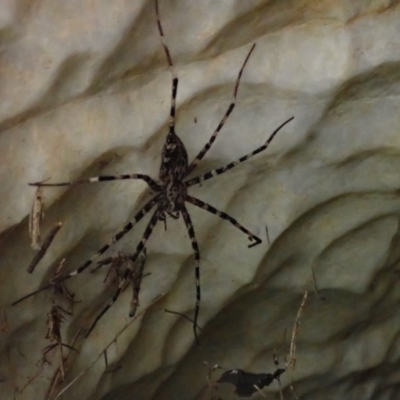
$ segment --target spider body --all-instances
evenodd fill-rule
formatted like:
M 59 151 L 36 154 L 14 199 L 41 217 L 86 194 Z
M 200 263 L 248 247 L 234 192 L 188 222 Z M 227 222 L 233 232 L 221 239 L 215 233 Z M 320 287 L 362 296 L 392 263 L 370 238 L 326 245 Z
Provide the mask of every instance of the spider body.
M 173 180 L 167 184 L 163 193 L 163 199 L 165 199 L 166 205 L 166 211 L 170 216 L 174 218 L 178 218 L 177 213 L 181 208 L 185 201 L 187 197 L 187 189 L 185 185 L 181 181 L 177 181 Z
M 184 144 L 174 131 L 170 131 L 167 136 L 167 138 L 162 151 L 162 159 L 159 174 L 159 178 L 162 183 L 167 184 L 174 181 L 177 182 L 181 182 L 185 176 L 188 168 L 188 155 Z
M 188 194 L 188 188 L 192 186 L 203 182 L 227 171 L 266 149 L 279 130 L 295 117 L 290 118 L 283 123 L 273 132 L 265 143 L 250 153 L 226 165 L 190 179 L 186 179 L 196 167 L 211 147 L 235 106 L 240 79 L 245 66 L 255 47 L 254 43 L 244 61 L 237 77 L 233 93 L 233 98 L 220 122 L 207 142 L 190 164 L 185 146 L 175 132 L 175 120 L 176 98 L 178 86 L 178 77 L 173 65 L 171 56 L 165 41 L 158 8 L 158 1 L 155 0 L 155 7 L 158 31 L 172 77 L 172 88 L 170 114 L 168 121 L 169 130 L 162 150 L 159 174 L 160 184 L 147 175 L 141 174 L 128 174 L 109 176 L 99 176 L 72 182 L 66 182 L 50 184 L 38 182 L 30 185 L 39 186 L 65 186 L 123 179 L 140 179 L 145 181 L 155 194 L 129 222 L 106 244 L 96 253 L 74 271 L 53 279 L 52 283 L 14 302 L 15 304 L 30 296 L 82 272 L 128 232 L 148 213 L 155 207 L 156 208 L 147 225 L 141 239 L 130 257 L 133 265 L 145 247 L 146 243 L 158 221 L 166 221 L 167 215 L 175 219 L 182 216 L 188 232 L 194 254 L 195 264 L 196 302 L 193 323 L 194 333 L 197 341 L 197 334 L 196 330 L 201 296 L 200 285 L 200 252 L 191 218 L 185 203 L 189 203 L 197 207 L 207 211 L 229 222 L 235 227 L 247 235 L 252 243 L 247 247 L 252 247 L 261 243 L 261 239 L 248 230 L 235 219 L 226 213 Z M 100 314 L 96 321 L 100 318 L 117 299 L 130 275 L 130 269 L 127 268 L 115 294 L 112 300 Z

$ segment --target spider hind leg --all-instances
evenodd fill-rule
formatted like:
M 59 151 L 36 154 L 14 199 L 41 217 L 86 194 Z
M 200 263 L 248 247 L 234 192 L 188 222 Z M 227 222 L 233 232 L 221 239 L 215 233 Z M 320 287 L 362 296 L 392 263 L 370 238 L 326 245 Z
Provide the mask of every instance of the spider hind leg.
M 197 332 L 198 322 L 197 324 L 198 318 L 201 298 L 200 275 L 200 252 L 190 215 L 185 206 L 183 205 L 181 212 L 190 237 L 192 246 L 195 256 L 195 272 L 196 292 L 196 296 L 195 315 L 193 321 L 193 327 L 195 338 L 197 343 L 199 343 Z
M 252 233 L 247 229 L 239 223 L 232 217 L 228 214 L 224 212 L 218 210 L 214 207 L 194 197 L 187 195 L 186 201 L 215 215 L 216 215 L 222 219 L 229 221 L 232 225 L 244 233 L 248 235 L 249 240 L 254 242 L 247 246 L 250 248 L 262 243 L 262 240 Z

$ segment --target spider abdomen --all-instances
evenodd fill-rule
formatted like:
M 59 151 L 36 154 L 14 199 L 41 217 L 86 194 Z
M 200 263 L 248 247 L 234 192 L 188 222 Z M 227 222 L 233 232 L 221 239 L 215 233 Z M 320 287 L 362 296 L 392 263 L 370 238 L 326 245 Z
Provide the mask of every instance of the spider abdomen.
M 177 135 L 173 131 L 169 131 L 162 153 L 162 159 L 159 174 L 159 178 L 164 184 L 168 184 L 173 181 L 182 180 L 186 175 L 188 167 L 188 157 L 186 149 L 183 143 Z

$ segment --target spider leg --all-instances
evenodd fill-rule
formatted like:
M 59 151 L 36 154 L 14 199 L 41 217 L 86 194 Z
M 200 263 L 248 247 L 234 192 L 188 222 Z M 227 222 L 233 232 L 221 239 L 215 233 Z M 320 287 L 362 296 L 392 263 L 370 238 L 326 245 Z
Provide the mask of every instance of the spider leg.
M 225 114 L 212 135 L 210 139 L 203 148 L 194 159 L 189 166 L 186 172 L 185 176 L 189 175 L 196 167 L 201 160 L 211 147 L 215 140 L 218 134 L 226 122 L 231 113 L 235 107 L 236 103 L 237 94 L 241 77 L 244 69 L 248 60 L 256 45 L 257 44 L 253 44 L 239 72 L 235 85 L 233 93 L 233 98 Z
M 145 230 L 141 240 L 137 246 L 134 254 L 130 258 L 131 262 L 125 271 L 123 276 L 113 297 L 111 300 L 97 316 L 85 336 L 88 337 L 94 328 L 97 323 L 101 318 L 115 302 L 118 298 L 124 287 L 131 273 L 135 262 L 145 247 L 145 245 L 153 230 L 159 218 L 159 209 L 157 208 L 150 220 Z
M 139 295 L 143 273 L 147 257 L 147 251 L 145 246 L 137 261 L 136 265 L 132 267 L 133 269 L 130 279 L 132 281 L 133 291 L 132 299 L 130 303 L 130 307 L 129 316 L 134 317 L 137 309 L 140 305 L 139 299 Z
M 124 174 L 120 175 L 98 176 L 74 181 L 57 183 L 43 183 L 41 182 L 29 183 L 30 186 L 35 186 L 40 187 L 44 186 L 48 187 L 63 186 L 70 186 L 88 183 L 93 183 L 107 181 L 117 180 L 136 179 L 140 179 L 145 181 L 153 191 L 157 192 L 160 191 L 160 186 L 152 178 L 147 175 L 141 174 Z
M 172 87 L 171 104 L 169 122 L 169 128 L 170 132 L 174 131 L 175 123 L 176 103 L 176 99 L 178 84 L 178 79 L 176 71 L 173 64 L 169 49 L 166 43 L 164 33 L 162 27 L 160 18 L 158 0 L 155 0 L 155 9 L 158 29 L 163 48 L 168 62 L 169 68 L 171 72 L 172 78 Z
M 216 215 L 223 219 L 228 221 L 234 226 L 249 236 L 249 240 L 254 241 L 252 240 L 256 241 L 248 246 L 250 248 L 259 244 L 263 241 L 248 230 L 240 224 L 232 217 L 226 213 L 218 210 L 212 206 L 194 197 L 187 195 L 186 201 L 196 206 Z
M 196 292 L 196 296 L 195 315 L 193 321 L 193 328 L 195 337 L 197 344 L 199 341 L 196 328 L 198 327 L 198 322 L 197 324 L 198 319 L 200 303 L 201 299 L 200 276 L 200 253 L 198 245 L 190 215 L 185 206 L 183 204 L 181 211 L 184 221 L 188 231 L 191 242 L 195 255 L 195 274 Z
M 75 270 L 69 273 L 62 275 L 60 275 L 53 279 L 50 283 L 39 289 L 13 302 L 11 305 L 15 305 L 28 298 L 40 292 L 50 288 L 54 287 L 54 285 L 64 281 L 82 272 L 91 265 L 93 261 L 105 252 L 112 245 L 118 241 L 128 232 L 132 229 L 134 225 L 142 219 L 151 209 L 157 202 L 159 198 L 159 194 L 150 200 L 134 217 L 134 218 L 124 225 L 123 229 L 119 232 L 105 245 L 89 259 Z
M 224 166 L 208 172 L 202 175 L 193 178 L 185 182 L 186 186 L 189 187 L 200 183 L 213 177 L 221 174 L 241 163 L 245 161 L 255 155 L 267 149 L 269 145 L 274 137 L 279 131 L 281 129 L 295 117 L 291 117 L 277 128 L 271 135 L 263 146 L 261 146 L 252 152 Z

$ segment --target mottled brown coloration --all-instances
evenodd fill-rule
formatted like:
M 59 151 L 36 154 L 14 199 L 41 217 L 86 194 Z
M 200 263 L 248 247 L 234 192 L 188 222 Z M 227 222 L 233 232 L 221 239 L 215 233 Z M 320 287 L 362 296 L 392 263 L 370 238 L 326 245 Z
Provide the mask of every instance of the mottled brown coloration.
M 296 355 L 297 341 L 296 341 L 299 330 L 300 324 L 300 318 L 308 296 L 308 291 L 305 291 L 304 295 L 303 296 L 302 301 L 298 310 L 295 321 L 293 326 L 291 339 L 289 351 L 289 354 L 285 363 L 286 368 L 294 370 L 295 369 L 296 361 Z
M 46 347 L 43 351 L 43 363 L 47 362 L 46 355 L 55 348 L 58 347 L 60 352 L 60 368 L 62 380 L 66 379 L 65 378 L 65 357 L 63 353 L 63 346 L 75 350 L 68 345 L 62 342 L 61 329 L 61 325 L 65 320 L 64 314 L 70 315 L 70 313 L 59 306 L 53 304 L 50 310 L 47 314 L 47 330 L 45 338 L 49 340 L 54 343 Z

